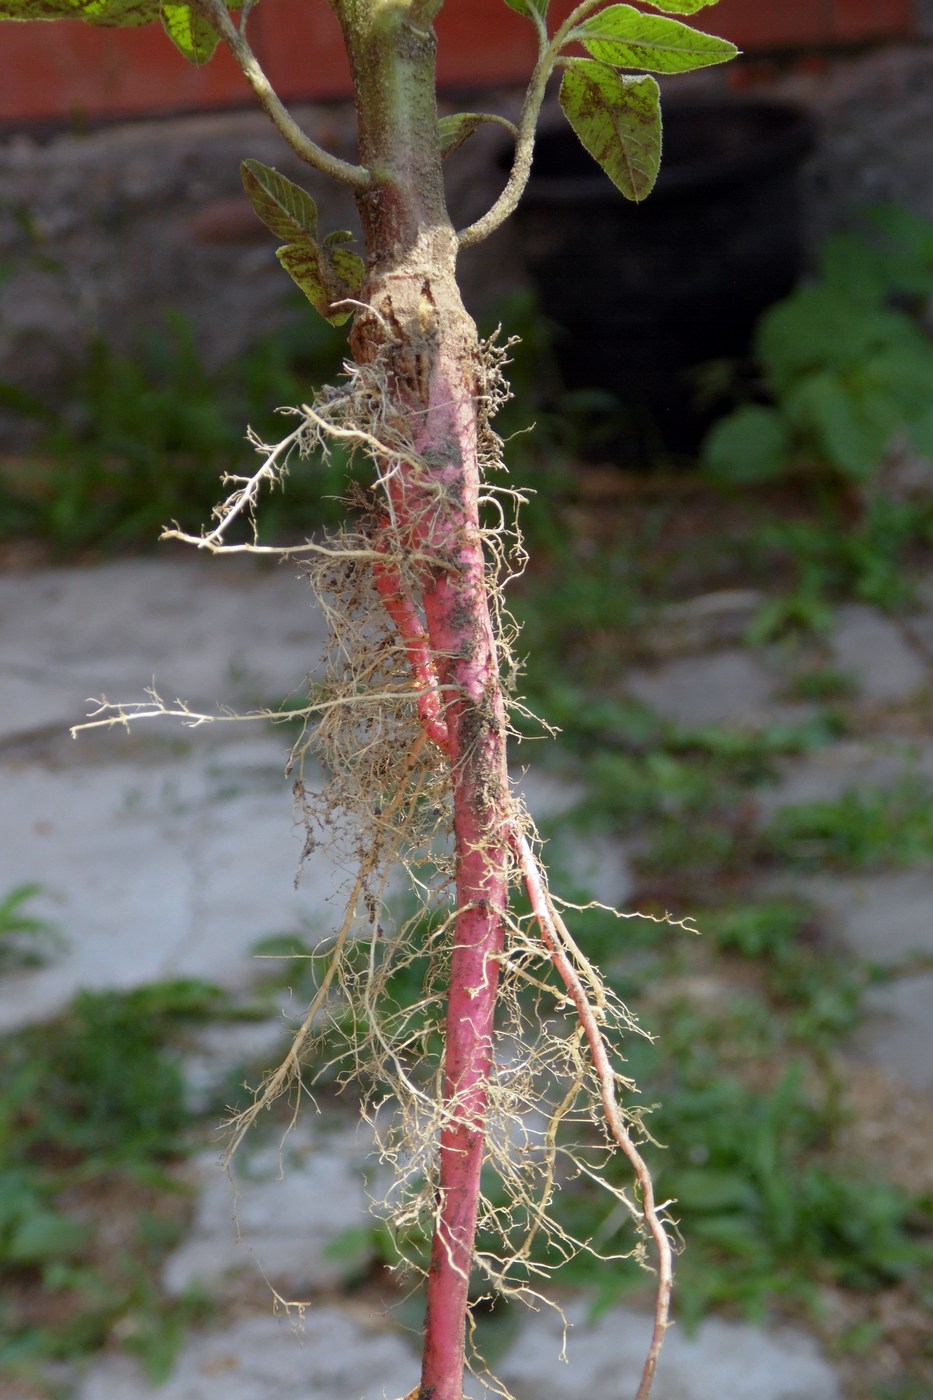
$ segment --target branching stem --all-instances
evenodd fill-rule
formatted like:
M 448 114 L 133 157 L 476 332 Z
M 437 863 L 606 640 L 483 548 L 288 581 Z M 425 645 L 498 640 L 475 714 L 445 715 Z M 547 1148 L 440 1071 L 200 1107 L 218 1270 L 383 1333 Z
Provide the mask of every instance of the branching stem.
M 193 5 L 210 24 L 226 46 L 249 83 L 259 103 L 285 141 L 300 158 L 324 174 L 357 190 L 366 189 L 371 183 L 371 173 L 364 167 L 351 164 L 327 152 L 304 133 L 276 94 L 245 36 L 244 27 L 235 25 L 223 0 L 192 0 Z

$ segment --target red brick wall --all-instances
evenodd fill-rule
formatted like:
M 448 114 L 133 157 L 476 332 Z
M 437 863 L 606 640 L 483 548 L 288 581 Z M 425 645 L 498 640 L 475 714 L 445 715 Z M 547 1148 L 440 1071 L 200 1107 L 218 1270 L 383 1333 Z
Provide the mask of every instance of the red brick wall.
M 5 24 L 0 31 L 4 75 L 0 90 L 0 122 L 21 123 L 168 112 L 248 102 L 247 86 L 223 51 L 200 71 L 187 64 L 158 29 L 120 31 L 96 29 L 70 21 L 56 24 Z M 808 49 L 909 34 L 912 29 L 911 0 L 725 0 L 698 16 L 699 26 L 727 36 L 748 53 L 782 47 Z M 263 0 L 249 20 L 253 46 L 280 93 L 289 100 L 347 97 L 350 82 L 336 22 L 324 0 Z M 445 85 L 467 87 L 523 80 L 534 61 L 533 27 L 499 0 L 448 0 L 438 22 L 440 82 Z M 558 18 L 570 12 L 572 0 L 553 0 L 550 11 Z

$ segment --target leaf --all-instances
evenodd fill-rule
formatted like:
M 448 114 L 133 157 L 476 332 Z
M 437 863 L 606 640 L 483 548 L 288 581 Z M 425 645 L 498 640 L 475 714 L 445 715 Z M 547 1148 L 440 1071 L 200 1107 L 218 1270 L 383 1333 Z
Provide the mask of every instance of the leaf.
M 89 23 L 102 26 L 132 27 L 158 21 L 161 11 L 160 0 L 0 0 L 0 20 L 39 20 L 82 19 Z
M 343 245 L 354 240 L 351 231 L 341 230 L 333 232 L 326 236 L 323 242 L 323 250 L 333 272 L 343 285 L 342 290 L 349 292 L 358 291 L 362 284 L 365 273 L 365 265 L 362 259 Z M 340 319 L 346 320 L 350 313 Z M 337 325 L 342 322 L 332 322 Z
M 933 403 L 927 409 L 912 420 L 908 426 L 908 435 L 916 452 L 922 456 L 933 459 Z
M 886 281 L 882 254 L 862 239 L 846 233 L 838 233 L 829 237 L 818 254 L 818 272 L 828 286 L 853 304 L 868 308 L 883 305 L 886 292 Z
M 87 1244 L 90 1232 L 88 1227 L 50 1208 L 38 1206 L 24 1216 L 12 1233 L 4 1253 L 10 1264 L 21 1267 L 34 1266 L 45 1262 L 76 1257 Z
M 784 420 L 776 410 L 760 405 L 746 405 L 736 410 L 715 424 L 705 438 L 702 448 L 703 465 L 716 479 L 739 484 L 753 484 L 777 479 L 783 474 L 791 446 L 790 433 Z
M 175 45 L 188 60 L 200 65 L 208 61 L 216 49 L 218 38 L 212 26 L 184 0 L 0 0 L 0 19 L 31 20 L 81 19 L 95 26 L 133 27 L 161 21 L 166 32 Z
M 319 314 L 332 325 L 338 326 L 346 322 L 353 313 L 352 309 L 331 310 L 333 302 L 341 299 L 345 292 L 356 289 L 335 284 L 335 280 L 331 273 L 330 261 L 319 246 L 310 240 L 299 243 L 292 243 L 278 249 L 276 254 L 282 265 Z M 354 255 L 344 253 L 343 257 L 350 258 Z M 358 258 L 354 260 L 362 266 Z
M 624 77 L 592 59 L 575 59 L 569 64 L 560 89 L 560 104 L 576 136 L 626 198 L 638 202 L 649 194 L 656 180 L 661 157 L 661 120 L 658 85 L 652 77 Z
M 444 159 L 460 147 L 488 118 L 484 114 L 472 113 L 458 113 L 441 118 L 439 122 L 440 145 L 442 159 Z
M 755 332 L 755 351 L 765 368 L 769 387 L 779 395 L 785 393 L 801 375 L 823 368 L 844 369 L 857 365 L 881 347 L 902 342 L 906 319 L 895 311 L 863 305 L 850 299 L 840 288 L 824 284 L 801 288 L 767 311 L 759 322 Z
M 164 29 L 175 45 L 187 60 L 198 65 L 206 63 L 212 56 L 219 42 L 217 34 L 210 24 L 188 4 L 180 3 L 176 0 L 162 0 L 161 16 Z
M 315 201 L 307 192 L 275 170 L 254 159 L 246 159 L 241 164 L 241 175 L 246 193 L 257 215 L 274 234 L 289 242 L 304 238 L 317 239 L 317 213 Z
M 693 14 L 701 9 L 718 2 L 718 0 L 644 0 L 644 3 L 650 4 L 654 8 L 670 14 Z
M 594 57 L 617 67 L 662 73 L 679 73 L 721 63 L 734 58 L 739 50 L 730 42 L 694 29 L 675 20 L 639 12 L 631 6 L 621 4 L 611 6 L 586 19 L 571 31 L 568 40 L 581 42 Z
M 527 17 L 533 18 L 535 13 L 543 19 L 547 11 L 549 0 L 504 0 L 510 8 Z
M 866 385 L 854 385 L 839 375 L 826 370 L 805 377 L 785 398 L 784 409 L 793 422 L 810 433 L 819 451 L 844 476 L 852 480 L 865 480 L 878 464 L 898 426 L 898 412 L 888 397 L 871 391 Z
M 357 290 L 362 282 L 365 270 L 363 260 L 344 246 L 354 237 L 347 231 L 333 231 L 319 244 L 317 237 L 317 210 L 314 200 L 305 190 L 275 170 L 253 159 L 241 163 L 241 173 L 245 190 L 256 213 L 270 230 L 286 242 L 277 252 L 280 262 L 317 311 L 332 325 L 341 325 L 353 314 L 351 310 L 332 311 L 332 304 Z

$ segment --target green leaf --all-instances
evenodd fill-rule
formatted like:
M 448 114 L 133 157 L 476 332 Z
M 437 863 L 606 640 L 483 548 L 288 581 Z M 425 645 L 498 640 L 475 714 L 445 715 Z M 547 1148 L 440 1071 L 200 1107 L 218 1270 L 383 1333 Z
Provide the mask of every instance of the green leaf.
M 19 1267 L 33 1266 L 44 1262 L 74 1257 L 86 1248 L 90 1232 L 88 1227 L 51 1209 L 40 1207 L 25 1215 L 13 1232 L 4 1252 L 9 1263 Z
M 332 311 L 332 302 L 341 299 L 350 288 L 335 285 L 334 280 L 330 275 L 329 260 L 318 245 L 309 240 L 299 243 L 292 243 L 278 249 L 276 254 L 282 265 L 308 300 L 325 320 L 336 327 L 344 323 L 353 315 L 352 309 Z
M 785 422 L 776 410 L 759 405 L 745 405 L 715 424 L 705 438 L 702 448 L 703 465 L 716 479 L 739 484 L 751 484 L 775 480 L 781 476 L 786 465 L 791 445 L 790 433 Z
M 332 325 L 341 325 L 353 314 L 351 310 L 332 311 L 332 304 L 355 292 L 361 285 L 365 270 L 364 261 L 344 246 L 354 237 L 347 231 L 333 231 L 319 244 L 317 237 L 317 212 L 315 202 L 307 192 L 275 170 L 252 158 L 241 163 L 241 173 L 246 193 L 256 213 L 270 230 L 287 243 L 276 251 L 280 262 L 317 311 Z
M 661 120 L 658 85 L 652 77 L 624 77 L 594 60 L 576 59 L 569 64 L 560 89 L 560 104 L 576 136 L 626 198 L 639 202 L 649 194 L 656 180 L 661 157 Z
M 842 377 L 827 370 L 807 376 L 785 396 L 784 409 L 793 422 L 810 433 L 820 453 L 845 476 L 853 480 L 865 480 L 878 464 L 898 426 L 899 415 L 889 396 L 873 392 L 866 384 L 852 384 Z
M 441 155 L 443 160 L 456 150 L 489 118 L 482 114 L 474 113 L 457 113 L 440 119 L 439 128 Z
M 644 3 L 650 4 L 654 8 L 669 14 L 683 14 L 687 15 L 695 13 L 701 9 L 718 2 L 718 0 L 644 0 Z
M 315 201 L 307 192 L 275 170 L 254 159 L 246 159 L 241 164 L 241 175 L 246 193 L 256 213 L 271 231 L 288 242 L 308 238 L 315 240 L 317 236 L 317 213 Z
M 733 59 L 739 50 L 730 42 L 694 29 L 675 20 L 643 13 L 628 5 L 611 5 L 584 20 L 570 32 L 569 41 L 581 42 L 594 57 L 617 67 L 662 73 L 679 73 L 717 64 Z
M 870 222 L 883 238 L 885 246 L 883 253 L 885 269 L 891 289 L 922 297 L 933 295 L 933 223 L 905 208 L 894 205 L 880 205 L 866 212 Z
M 0 0 L 0 20 L 41 20 L 82 19 L 89 23 L 102 26 L 133 27 L 158 21 L 161 13 L 160 0 Z
M 0 0 L 0 19 L 37 20 L 80 19 L 95 26 L 134 27 L 161 21 L 170 39 L 188 60 L 199 65 L 207 62 L 216 50 L 218 38 L 211 25 L 184 0 Z
M 527 17 L 533 18 L 536 13 L 543 19 L 547 11 L 549 0 L 504 0 L 510 8 Z
M 358 291 L 362 284 L 365 273 L 365 264 L 359 256 L 343 246 L 353 240 L 352 232 L 345 230 L 331 232 L 323 241 L 323 250 L 335 275 L 343 285 L 341 291 L 350 293 Z M 340 320 L 331 323 L 340 325 L 353 312 L 349 312 L 345 315 L 340 314 Z
M 933 459 L 933 403 L 922 413 L 917 415 L 910 423 L 908 427 L 908 435 L 915 450 L 922 456 Z
M 206 63 L 212 56 L 218 44 L 218 37 L 212 26 L 188 4 L 180 3 L 176 0 L 162 0 L 161 13 L 163 27 L 171 40 L 188 61 L 198 65 Z
M 898 312 L 852 301 L 840 288 L 823 284 L 802 288 L 770 309 L 759 322 L 755 334 L 755 351 L 765 368 L 770 388 L 779 395 L 785 393 L 801 375 L 821 368 L 844 369 L 858 365 L 883 346 L 901 343 L 909 322 Z
M 851 303 L 863 307 L 877 307 L 883 304 L 887 288 L 883 256 L 878 250 L 861 239 L 845 232 L 830 236 L 820 252 L 818 260 L 819 272 L 829 288 Z

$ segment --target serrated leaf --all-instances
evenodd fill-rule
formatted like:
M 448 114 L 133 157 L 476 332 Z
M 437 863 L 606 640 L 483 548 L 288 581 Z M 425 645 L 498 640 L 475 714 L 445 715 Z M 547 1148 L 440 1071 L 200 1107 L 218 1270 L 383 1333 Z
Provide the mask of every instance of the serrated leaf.
M 163 26 L 170 39 L 188 61 L 198 65 L 206 63 L 212 56 L 219 42 L 217 34 L 211 25 L 188 4 L 175 0 L 162 0 L 161 15 Z
M 626 198 L 638 202 L 649 194 L 656 180 L 661 156 L 661 120 L 658 83 L 651 77 L 625 77 L 593 60 L 577 58 L 569 64 L 560 89 L 560 105 L 579 140 Z
M 317 212 L 315 202 L 307 192 L 277 171 L 252 158 L 241 162 L 241 175 L 246 193 L 255 212 L 271 231 L 288 242 L 309 238 L 313 240 L 317 238 Z
M 320 244 L 317 238 L 317 210 L 314 200 L 305 190 L 275 170 L 252 158 L 241 163 L 241 174 L 246 193 L 256 213 L 270 230 L 286 242 L 277 252 L 280 262 L 316 310 L 333 325 L 343 324 L 353 314 L 351 310 L 332 310 L 333 303 L 357 291 L 362 283 L 365 270 L 363 261 L 345 246 L 354 237 L 350 232 L 340 230 L 329 233 Z
M 510 8 L 527 17 L 532 18 L 536 12 L 543 20 L 547 11 L 549 0 L 504 0 Z
M 439 131 L 441 155 L 443 160 L 461 146 L 488 118 L 482 114 L 472 113 L 458 113 L 441 118 L 439 122 Z
M 676 20 L 640 12 L 629 5 L 618 4 L 600 11 L 582 22 L 571 31 L 568 40 L 581 42 L 593 57 L 621 68 L 660 73 L 680 73 L 718 64 L 734 58 L 738 51 L 731 42 L 695 29 Z

